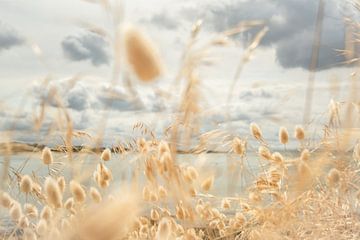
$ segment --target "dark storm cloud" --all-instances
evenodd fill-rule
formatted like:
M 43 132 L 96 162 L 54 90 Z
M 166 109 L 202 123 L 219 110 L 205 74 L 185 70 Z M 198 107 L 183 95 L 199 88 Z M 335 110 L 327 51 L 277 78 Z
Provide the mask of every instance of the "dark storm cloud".
M 90 33 L 85 34 L 76 36 L 69 36 L 64 39 L 61 44 L 64 53 L 67 58 L 73 61 L 77 61 L 90 60 L 94 66 L 98 66 L 109 63 L 109 56 L 107 50 L 108 46 L 105 40 L 100 36 L 96 34 Z
M 265 19 L 270 30 L 263 40 L 262 45 L 267 46 L 273 46 L 276 50 L 276 56 L 279 63 L 285 68 L 291 68 L 300 67 L 308 70 L 311 60 L 311 55 L 314 35 L 314 31 L 319 2 L 314 0 L 288 0 L 284 1 L 278 0 L 255 0 L 257 1 L 237 2 L 212 11 L 212 19 L 217 30 L 231 27 L 242 21 L 256 19 Z M 319 56 L 318 69 L 325 69 L 337 66 L 346 60 L 338 54 L 337 49 L 344 49 L 344 37 L 345 33 L 342 13 L 340 7 L 336 1 L 325 1 L 325 15 L 323 25 L 322 38 Z
M 242 21 L 251 20 L 265 20 L 270 30 L 261 42 L 262 46 L 275 48 L 278 62 L 285 68 L 289 68 L 300 67 L 305 69 L 309 68 L 315 27 L 319 1 L 315 0 L 250 0 L 248 1 L 234 1 L 205 7 L 205 12 L 194 11 L 194 9 L 183 9 L 183 14 L 193 21 L 197 17 L 203 17 L 206 24 L 211 26 L 214 30 L 219 31 L 225 30 L 235 26 Z M 345 11 L 345 4 L 341 1 L 331 0 L 325 1 L 325 12 L 319 58 L 318 69 L 326 69 L 339 66 L 345 59 L 335 50 L 344 49 L 345 45 L 345 25 L 343 20 Z M 249 35 L 254 35 L 259 29 L 253 29 Z
M 2 22 L 0 20 L 0 51 L 2 50 L 9 49 L 12 47 L 19 45 L 21 45 L 24 43 L 24 39 L 13 29 Z

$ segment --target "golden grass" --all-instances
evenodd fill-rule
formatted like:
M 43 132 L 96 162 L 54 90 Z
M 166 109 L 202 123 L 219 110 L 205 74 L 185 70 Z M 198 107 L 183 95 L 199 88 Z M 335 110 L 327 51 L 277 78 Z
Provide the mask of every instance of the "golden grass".
M 220 34 L 202 47 L 196 46 L 201 26 L 200 20 L 193 27 L 174 86 L 181 80 L 185 83 L 174 121 L 159 139 L 145 124 L 136 123 L 133 130 L 141 129 L 141 136 L 126 145 L 120 144 L 111 148 L 99 148 L 107 121 L 105 116 L 98 138 L 92 138 L 90 134 L 74 129 L 70 115 L 63 106 L 55 91 L 52 96 L 59 104 L 58 129 L 65 144 L 56 148 L 61 153 L 54 155 L 51 148 L 45 147 L 38 158 L 48 170 L 47 176 L 40 176 L 35 170 L 29 175 L 22 174 L 22 170 L 11 169 L 10 157 L 14 151 L 10 144 L 6 144 L 3 152 L 5 159 L 2 187 L 0 194 L 0 207 L 12 224 L 4 231 L 0 228 L 1 239 L 106 240 L 133 239 L 156 239 L 160 240 L 181 239 L 187 240 L 206 239 L 235 239 L 239 240 L 276 239 L 360 239 L 360 177 L 359 173 L 360 145 L 356 142 L 352 155 L 348 152 L 351 134 L 341 125 L 344 121 L 349 127 L 352 111 L 348 108 L 345 115 L 340 114 L 341 105 L 333 100 L 330 105 L 328 124 L 324 124 L 324 136 L 315 144 L 311 144 L 311 134 L 298 124 L 294 127 L 293 139 L 284 126 L 279 129 L 279 144 L 284 146 L 284 152 L 274 152 L 266 141 L 266 135 L 257 123 L 250 123 L 248 135 L 236 137 L 231 130 L 221 131 L 217 129 L 200 135 L 199 142 L 193 143 L 200 132 L 201 88 L 198 68 L 207 62 L 206 55 L 208 48 L 232 44 L 231 36 L 248 30 L 255 26 L 264 27 L 257 34 L 241 59 L 232 84 L 232 89 L 240 75 L 244 64 L 248 61 L 268 29 L 259 21 L 247 22 Z M 123 27 L 108 1 L 101 1 L 101 5 L 113 16 L 116 27 L 114 39 L 114 81 L 119 75 L 119 41 L 124 45 L 127 68 L 133 72 L 135 77 L 143 81 L 150 81 L 160 76 L 163 66 L 153 44 L 143 33 L 133 27 L 125 29 L 121 38 L 118 27 Z M 220 177 L 216 169 L 206 170 L 206 162 L 201 160 L 193 164 L 179 162 L 178 147 L 195 145 L 188 157 L 197 158 L 199 153 L 206 151 L 208 143 L 215 142 L 228 150 L 224 155 L 229 159 L 227 171 Z M 74 137 L 85 137 L 93 140 L 97 148 L 81 150 L 81 154 L 96 156 L 96 164 L 89 170 L 73 153 L 74 147 L 72 143 Z M 234 189 L 225 196 L 219 195 L 214 189 L 221 177 L 236 183 L 244 179 L 246 185 L 239 191 Z M 122 176 L 114 174 L 110 166 L 112 162 L 129 166 L 132 178 L 130 182 L 124 182 Z M 41 102 L 41 116 L 35 118 L 34 129 L 40 129 L 44 117 L 46 104 Z M 71 170 L 70 177 L 55 169 L 59 161 Z M 259 172 L 253 172 L 247 168 L 246 162 L 258 160 Z M 285 147 L 294 140 L 298 146 L 294 154 Z M 136 96 L 136 91 L 129 80 L 129 91 Z M 111 39 L 110 34 L 101 29 L 96 30 Z M 311 108 L 311 101 L 307 100 L 307 109 Z M 248 159 L 249 152 L 254 155 L 253 159 Z M 256 143 L 250 143 L 249 138 L 253 138 Z M 207 154 L 199 155 L 206 160 Z M 233 88 L 228 95 L 230 101 Z M 349 103 L 355 104 L 353 99 L 349 99 Z M 316 50 L 313 56 L 316 63 Z

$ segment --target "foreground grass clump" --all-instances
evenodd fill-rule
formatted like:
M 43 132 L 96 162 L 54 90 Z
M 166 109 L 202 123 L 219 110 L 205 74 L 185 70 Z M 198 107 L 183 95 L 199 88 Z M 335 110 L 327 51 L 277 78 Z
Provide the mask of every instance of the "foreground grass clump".
M 231 192 L 229 196 L 217 196 L 212 187 L 221 177 L 206 173 L 201 167 L 178 163 L 176 159 L 177 153 L 172 153 L 169 144 L 165 141 L 139 139 L 137 148 L 121 153 L 112 153 L 111 149 L 105 149 L 98 157 L 98 163 L 94 169 L 85 169 L 81 171 L 93 171 L 93 177 L 83 178 L 78 174 L 67 178 L 60 172 L 49 171 L 48 176 L 24 175 L 17 171 L 14 176 L 19 189 L 18 194 L 10 194 L 3 190 L 0 198 L 1 208 L 6 209 L 4 219 L 9 218 L 10 226 L 1 232 L 3 239 L 181 239 L 318 239 L 322 238 L 353 239 L 360 237 L 359 200 L 359 170 L 356 160 L 352 158 L 350 153 L 338 153 L 318 148 L 315 152 L 304 148 L 305 134 L 301 127 L 296 126 L 294 136 L 299 145 L 297 156 L 286 152 L 271 152 L 258 125 L 252 124 L 249 135 L 253 137 L 258 148 L 254 153 L 258 155 L 260 170 L 253 175 L 241 192 Z M 251 151 L 246 140 L 236 136 L 229 139 L 229 150 L 226 154 L 240 163 L 248 160 L 247 155 Z M 114 176 L 108 165 L 109 161 L 129 161 L 133 174 L 132 182 L 126 182 L 113 186 L 119 176 Z M 290 140 L 286 129 L 280 127 L 279 136 L 279 147 Z M 57 159 L 47 147 L 42 155 L 56 163 Z M 43 161 L 44 168 L 48 168 L 48 161 Z M 245 174 L 247 170 L 243 169 L 238 174 Z M 136 165 L 130 164 L 136 158 Z M 195 159 L 197 155 L 188 155 Z M 240 164 L 234 167 L 246 166 Z

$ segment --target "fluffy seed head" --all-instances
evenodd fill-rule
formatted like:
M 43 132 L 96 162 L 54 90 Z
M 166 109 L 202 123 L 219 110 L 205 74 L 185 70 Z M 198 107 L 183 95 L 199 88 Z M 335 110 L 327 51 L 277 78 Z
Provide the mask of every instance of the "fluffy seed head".
M 51 151 L 51 149 L 47 147 L 45 147 L 42 152 L 42 160 L 45 165 L 49 165 L 53 163 L 53 157 Z
M 167 197 L 167 193 L 166 189 L 162 186 L 159 186 L 158 190 L 158 194 L 160 199 L 165 199 Z
M 31 218 L 37 218 L 38 216 L 38 210 L 34 205 L 26 203 L 24 206 L 24 211 L 26 215 L 27 216 Z
M 285 145 L 286 144 L 288 143 L 289 139 L 289 137 L 287 129 L 285 127 L 281 127 L 279 131 L 279 141 L 280 143 Z
M 211 176 L 207 178 L 201 183 L 201 188 L 206 192 L 210 190 L 210 189 L 213 185 L 214 181 L 214 178 L 215 177 Z
M 311 171 L 307 163 L 303 161 L 300 161 L 298 165 L 298 173 L 300 178 L 304 180 L 310 180 L 307 178 L 311 175 Z
M 8 193 L 4 192 L 0 192 L 0 205 L 4 207 L 5 208 L 10 208 L 11 206 L 11 204 L 13 200 Z
M 145 82 L 151 81 L 160 75 L 162 71 L 162 65 L 157 51 L 151 42 L 142 32 L 137 29 L 133 27 L 128 27 L 124 33 L 125 38 L 124 40 L 125 46 L 125 50 L 128 62 L 139 79 Z
M 154 221 L 158 221 L 160 217 L 160 216 L 157 210 L 156 209 L 152 209 L 150 215 L 152 220 Z
M 139 151 L 142 153 L 146 153 L 148 150 L 148 145 L 147 141 L 143 138 L 139 138 L 141 139 L 138 139 L 137 143 Z
M 58 185 L 61 192 L 64 193 L 65 191 L 66 185 L 65 178 L 62 176 L 60 176 L 57 180 Z
M 70 183 L 70 190 L 75 201 L 75 202 L 82 203 L 84 202 L 86 198 L 86 194 L 84 190 L 80 184 L 76 181 L 75 180 L 71 180 Z
M 278 164 L 282 164 L 284 161 L 284 159 L 282 155 L 278 152 L 274 152 L 271 156 L 271 158 L 274 162 Z
M 158 197 L 156 193 L 154 192 L 150 192 L 150 201 L 154 202 L 158 201 Z
M 334 168 L 330 170 L 327 177 L 329 185 L 332 187 L 336 186 L 339 183 L 340 179 L 340 172 L 335 168 Z
M 159 157 L 163 155 L 163 153 L 168 152 L 169 154 L 170 150 L 168 143 L 164 141 L 160 141 L 158 148 L 158 151 Z
M 261 197 L 260 193 L 257 192 L 257 191 L 253 191 L 249 193 L 249 199 L 251 202 L 258 203 L 262 201 L 262 197 Z
M 295 130 L 294 135 L 296 139 L 300 141 L 304 140 L 305 136 L 305 132 L 302 126 L 298 125 L 296 127 L 295 125 Z
M 310 153 L 308 149 L 304 149 L 301 153 L 300 158 L 302 161 L 308 161 L 310 157 Z
M 258 149 L 259 156 L 266 160 L 270 160 L 272 157 L 272 155 L 270 151 L 267 147 L 263 146 L 260 146 Z
M 107 161 L 111 160 L 111 150 L 108 148 L 107 148 L 102 152 L 101 157 L 101 158 L 103 161 Z
M 32 190 L 33 181 L 32 180 L 28 175 L 25 175 L 21 177 L 20 186 L 20 190 L 24 193 L 30 193 Z
M 150 198 L 151 192 L 149 188 L 150 187 L 144 186 L 143 188 L 142 195 L 144 200 L 146 201 L 150 201 Z
M 25 228 L 29 227 L 29 221 L 27 217 L 25 216 L 21 216 L 19 220 L 19 224 L 18 224 L 20 228 L 24 229 Z
M 226 199 L 223 199 L 221 203 L 221 207 L 224 209 L 230 209 L 231 208 L 231 204 L 229 200 L 225 198 Z
M 255 123 L 251 123 L 250 126 L 250 130 L 254 138 L 258 140 L 262 140 L 262 133 L 260 127 Z
M 71 196 L 71 198 L 68 198 L 65 202 L 64 206 L 67 210 L 71 210 L 73 208 L 74 204 L 74 200 Z
M 62 193 L 59 186 L 58 182 L 53 179 L 54 178 L 48 177 L 45 182 L 44 187 L 48 203 L 50 205 L 56 208 L 60 208 L 62 205 L 62 197 L 63 199 Z
M 20 218 L 22 216 L 22 212 L 21 205 L 17 202 L 13 201 L 12 206 L 9 211 L 10 216 L 13 221 L 17 222 Z
M 191 197 L 196 197 L 197 192 L 194 186 L 190 186 L 189 192 Z
M 191 166 L 188 166 L 187 169 L 187 173 L 189 177 L 190 177 L 192 181 L 195 181 L 198 177 L 199 174 L 198 173 L 195 167 Z
M 112 180 L 112 174 L 110 169 L 106 167 L 103 163 L 101 163 L 99 164 L 97 170 L 99 174 L 100 172 L 100 176 L 102 180 L 107 181 Z
M 100 203 L 102 200 L 101 194 L 99 192 L 96 188 L 92 187 L 90 189 L 90 195 L 92 199 L 95 203 Z
M 237 137 L 236 136 L 233 140 L 232 144 L 232 148 L 235 153 L 241 156 L 243 156 L 245 154 L 246 150 L 246 142 Z
M 52 209 L 50 207 L 46 205 L 42 210 L 40 214 L 40 218 L 46 220 L 46 221 L 50 221 L 53 215 Z

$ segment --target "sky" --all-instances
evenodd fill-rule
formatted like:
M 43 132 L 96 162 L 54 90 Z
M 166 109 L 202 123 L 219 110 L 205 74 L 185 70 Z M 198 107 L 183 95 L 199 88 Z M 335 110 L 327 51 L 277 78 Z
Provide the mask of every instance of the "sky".
M 161 95 L 171 87 L 179 67 L 182 54 L 188 42 L 192 25 L 200 18 L 203 22 L 199 38 L 199 45 L 220 32 L 234 27 L 241 22 L 252 20 L 262 20 L 269 30 L 245 67 L 234 89 L 234 95 L 230 104 L 231 125 L 236 135 L 247 136 L 249 122 L 258 122 L 268 139 L 275 144 L 279 126 L 284 125 L 291 130 L 297 124 L 302 124 L 306 90 L 316 18 L 319 0 L 228 0 L 220 1 L 210 0 L 184 1 L 168 0 L 122 0 L 119 8 L 112 8 L 125 24 L 131 24 L 141 28 L 156 44 L 167 70 L 154 84 L 143 84 L 134 79 L 133 84 L 138 94 L 136 99 L 130 96 L 121 78 L 116 85 L 110 84 L 114 56 L 109 38 L 97 32 L 89 31 L 86 26 L 109 32 L 110 39 L 114 28 L 112 18 L 97 1 L 61 0 L 1 0 L 0 5 L 0 97 L 2 109 L 0 113 L 0 131 L 5 132 L 15 128 L 14 139 L 29 142 L 44 141 L 48 128 L 52 125 L 59 106 L 53 102 L 48 102 L 47 113 L 40 134 L 32 132 L 38 104 L 56 88 L 64 106 L 72 117 L 75 129 L 93 132 L 102 125 L 105 115 L 107 120 L 105 139 L 105 144 L 111 144 L 132 134 L 132 126 L 139 120 L 143 121 L 160 134 L 172 121 L 179 97 L 169 100 Z M 357 19 L 357 13 L 347 1 L 328 0 L 325 5 L 323 27 L 314 94 L 313 118 L 320 124 L 324 122 L 329 100 L 346 101 L 350 87 L 350 76 L 355 68 L 343 64 L 344 58 L 337 50 L 345 49 L 345 17 Z M 244 52 L 244 47 L 261 28 L 257 27 L 231 39 L 238 44 L 224 47 L 215 47 L 209 50 L 209 57 L 214 61 L 214 65 L 201 67 L 199 71 L 203 112 L 203 131 L 228 127 L 228 120 L 225 116 L 226 101 L 234 74 Z M 113 99 L 109 92 L 116 94 L 117 98 Z M 74 76 L 80 76 L 78 80 L 73 82 Z M 181 92 L 176 92 L 174 96 L 180 96 Z M 49 81 L 47 85 L 43 84 L 45 79 Z

